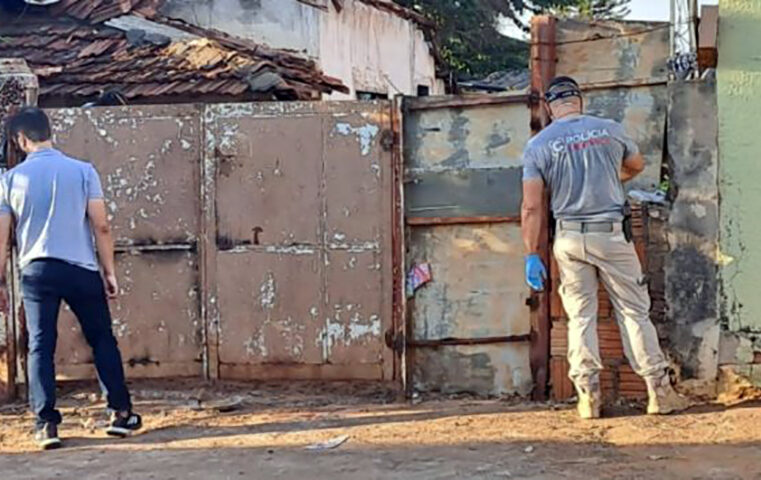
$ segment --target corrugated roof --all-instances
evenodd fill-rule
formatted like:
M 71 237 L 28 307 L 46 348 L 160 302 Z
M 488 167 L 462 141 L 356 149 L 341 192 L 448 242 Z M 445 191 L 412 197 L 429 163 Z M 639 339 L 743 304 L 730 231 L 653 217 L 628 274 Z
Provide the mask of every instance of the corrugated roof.
M 25 58 L 40 80 L 41 97 L 74 97 L 89 98 L 108 90 L 119 90 L 127 99 L 146 99 L 151 97 L 179 95 L 293 99 L 313 99 L 321 92 L 348 91 L 340 80 L 324 75 L 312 61 L 289 51 L 271 49 L 251 41 L 156 16 L 154 8 L 158 0 L 65 0 L 53 9 L 23 15 L 9 23 L 0 24 L 0 57 Z M 188 35 L 168 35 L 168 28 Z M 152 20 L 143 19 L 140 12 L 154 15 Z M 99 22 L 112 19 L 109 25 Z M 135 15 L 131 20 L 123 15 Z

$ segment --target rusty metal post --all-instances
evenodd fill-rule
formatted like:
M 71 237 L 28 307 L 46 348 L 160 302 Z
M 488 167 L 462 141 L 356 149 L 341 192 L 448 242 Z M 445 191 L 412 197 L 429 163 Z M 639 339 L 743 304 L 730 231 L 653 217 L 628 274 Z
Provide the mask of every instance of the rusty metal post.
M 204 365 L 204 375 L 207 380 L 218 380 L 220 376 L 219 341 L 220 316 L 218 302 L 217 277 L 217 224 L 216 195 L 217 155 L 218 151 L 211 137 L 209 126 L 213 121 L 211 109 L 204 105 L 202 115 L 202 130 L 204 150 L 203 155 L 201 185 L 201 225 L 200 250 L 202 314 L 204 347 L 203 361 Z
M 536 16 L 531 21 L 531 94 L 532 98 L 531 117 L 532 136 L 536 134 L 549 123 L 549 117 L 541 99 L 545 89 L 555 74 L 557 60 L 555 43 L 556 27 L 556 19 L 550 16 Z M 549 280 L 544 292 L 534 294 L 529 303 L 532 309 L 531 318 L 532 334 L 530 354 L 530 360 L 534 386 L 532 397 L 536 400 L 546 400 L 548 391 L 550 348 L 550 311 L 549 307 L 551 287 Z M 545 264 L 549 267 L 550 263 L 549 246 L 549 208 L 545 202 L 540 253 Z
M 39 89 L 37 77 L 33 74 L 23 59 L 0 59 L 0 154 L 4 154 L 6 167 L 12 167 L 16 162 L 18 152 L 12 148 L 11 142 L 5 138 L 5 122 L 8 116 L 15 110 L 25 105 L 36 105 Z M 11 288 L 11 296 L 10 315 L 0 314 L 0 403 L 15 400 L 17 393 L 16 385 L 17 369 L 17 359 L 19 352 L 17 341 L 19 337 L 17 325 L 23 325 L 23 310 L 18 301 L 14 254 L 7 268 L 8 283 Z M 5 152 L 1 151 L 5 146 Z
M 402 339 L 406 338 L 406 306 L 405 285 L 406 277 L 405 260 L 403 182 L 403 132 L 403 113 L 402 108 L 403 96 L 399 95 L 394 98 L 391 107 L 391 119 L 393 138 L 392 201 L 393 215 L 392 238 L 393 311 L 392 332 L 387 335 L 387 347 L 394 349 L 394 371 L 393 378 L 401 388 L 401 392 L 406 392 L 408 377 L 406 369 L 406 348 Z

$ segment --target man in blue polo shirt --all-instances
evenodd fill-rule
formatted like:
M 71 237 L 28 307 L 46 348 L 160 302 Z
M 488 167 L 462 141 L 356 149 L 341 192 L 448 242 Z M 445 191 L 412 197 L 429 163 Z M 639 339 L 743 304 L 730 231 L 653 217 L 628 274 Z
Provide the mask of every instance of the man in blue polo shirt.
M 35 438 L 42 449 L 50 449 L 62 446 L 56 430 L 62 416 L 56 408 L 54 356 L 57 338 L 57 319 L 62 299 L 67 303 L 78 318 L 85 337 L 93 351 L 95 366 L 112 415 L 107 434 L 124 437 L 142 426 L 141 417 L 134 413 L 125 380 L 121 357 L 111 326 L 112 321 L 107 298 L 116 298 L 118 291 L 114 262 L 114 247 L 103 193 L 98 173 L 91 164 L 72 159 L 52 147 L 50 121 L 41 109 L 24 108 L 9 120 L 8 135 L 27 155 L 25 161 L 5 174 L 0 180 L 0 273 L 0 304 L 7 309 L 7 289 L 4 274 L 8 256 L 11 227 L 15 228 L 21 274 L 21 286 L 29 336 L 28 373 L 30 406 L 36 417 Z

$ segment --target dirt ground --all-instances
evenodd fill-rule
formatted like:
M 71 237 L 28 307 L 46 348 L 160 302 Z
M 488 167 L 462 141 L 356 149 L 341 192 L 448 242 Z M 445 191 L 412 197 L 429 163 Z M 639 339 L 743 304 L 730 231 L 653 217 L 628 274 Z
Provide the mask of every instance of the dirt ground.
M 633 407 L 618 407 L 602 420 L 582 423 L 569 405 L 519 403 L 511 400 L 476 400 L 465 398 L 424 399 L 414 404 L 399 402 L 395 393 L 383 387 L 368 385 L 293 383 L 286 386 L 271 384 L 227 384 L 210 387 L 201 383 L 134 382 L 132 387 L 138 410 L 144 415 L 144 432 L 126 440 L 108 439 L 100 430 L 104 422 L 103 405 L 93 385 L 68 385 L 59 393 L 66 421 L 61 428 L 66 448 L 52 452 L 37 452 L 29 436 L 30 418 L 23 405 L 0 407 L 0 479 L 248 479 L 483 479 L 761 479 L 761 403 L 726 408 L 712 405 L 695 407 L 685 414 L 669 417 L 646 417 Z M 319 448 L 321 442 L 344 438 L 346 442 L 332 449 Z

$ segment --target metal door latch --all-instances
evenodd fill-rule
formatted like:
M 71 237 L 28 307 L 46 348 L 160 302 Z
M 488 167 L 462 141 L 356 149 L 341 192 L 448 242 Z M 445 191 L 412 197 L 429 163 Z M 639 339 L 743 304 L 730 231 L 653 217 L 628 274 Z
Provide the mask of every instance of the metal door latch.
M 392 329 L 388 329 L 385 334 L 385 342 L 388 348 L 392 349 L 395 353 L 400 354 L 404 352 L 405 342 L 405 338 L 403 334 L 396 332 Z
M 532 295 L 526 299 L 525 304 L 529 307 L 531 311 L 533 311 L 539 308 L 540 304 L 540 301 L 537 295 Z

